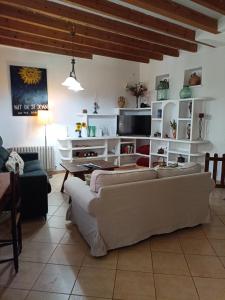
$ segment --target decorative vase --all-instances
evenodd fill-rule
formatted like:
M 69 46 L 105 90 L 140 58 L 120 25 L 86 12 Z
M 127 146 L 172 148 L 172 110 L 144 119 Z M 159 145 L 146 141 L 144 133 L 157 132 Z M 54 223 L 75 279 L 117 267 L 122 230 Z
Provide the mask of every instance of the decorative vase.
M 80 129 L 78 132 L 78 137 L 81 138 L 82 138 L 81 131 Z
M 193 101 L 189 102 L 188 108 L 189 110 L 189 117 L 192 118 L 192 102 Z
M 173 138 L 176 139 L 176 130 L 174 128 L 172 131 Z
M 201 77 L 199 76 L 194 72 L 195 73 L 192 73 L 188 83 L 189 83 L 190 86 L 200 85 L 201 83 Z
M 96 126 L 90 126 L 91 128 L 91 137 L 96 137 Z
M 140 107 L 139 106 L 139 96 L 136 96 L 136 108 Z
M 190 98 L 192 97 L 192 91 L 190 87 L 188 85 L 184 85 L 179 94 L 179 95 L 181 99 Z
M 199 113 L 199 135 L 198 140 L 203 140 L 202 132 L 203 130 L 203 123 L 204 113 Z
M 190 139 L 191 131 L 191 124 L 189 124 L 191 123 L 187 124 L 187 130 L 186 128 L 187 132 L 187 139 L 191 140 Z
M 124 108 L 126 103 L 126 101 L 125 97 L 121 96 L 118 98 L 118 107 L 120 108 Z
M 166 79 L 162 81 L 161 80 L 158 86 L 157 87 L 157 99 L 158 101 L 162 100 L 166 100 L 168 99 L 169 83 Z
M 87 137 L 90 137 L 91 135 L 91 126 L 87 126 Z

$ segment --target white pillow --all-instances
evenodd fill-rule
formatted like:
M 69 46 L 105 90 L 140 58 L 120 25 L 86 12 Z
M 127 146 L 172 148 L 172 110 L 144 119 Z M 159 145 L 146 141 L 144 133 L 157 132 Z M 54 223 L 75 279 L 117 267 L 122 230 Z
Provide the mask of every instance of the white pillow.
M 154 169 L 150 169 L 148 168 L 146 169 L 136 169 L 125 171 L 115 171 L 97 170 L 93 171 L 92 175 L 91 176 L 90 186 L 90 190 L 97 193 L 101 187 L 112 185 L 127 183 L 131 182 L 149 180 L 158 178 L 157 177 L 157 173 Z
M 176 176 L 185 175 L 196 173 L 200 173 L 201 171 L 201 165 L 197 163 L 191 162 L 189 163 L 185 163 L 183 166 L 174 168 L 175 167 L 170 167 L 160 168 L 160 167 L 157 169 L 158 177 L 159 178 Z
M 6 163 L 5 164 L 6 167 L 8 171 L 13 172 L 17 171 L 15 170 L 15 166 L 17 162 L 19 165 L 19 173 L 20 175 L 23 174 L 24 165 L 24 161 L 23 160 L 17 152 L 13 151 L 10 154 L 8 159 Z

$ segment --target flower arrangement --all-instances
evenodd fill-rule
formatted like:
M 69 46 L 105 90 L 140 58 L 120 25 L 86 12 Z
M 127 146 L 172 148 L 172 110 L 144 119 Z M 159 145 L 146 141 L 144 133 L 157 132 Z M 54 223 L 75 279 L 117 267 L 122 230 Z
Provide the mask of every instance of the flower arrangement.
M 139 82 L 140 83 L 137 83 L 133 85 L 131 85 L 127 84 L 126 89 L 128 91 L 134 96 L 136 97 L 136 106 L 138 109 L 138 101 L 139 97 L 143 97 L 145 94 L 147 90 L 147 88 L 143 83 Z
M 79 136 L 81 138 L 82 137 L 81 134 L 82 128 L 86 128 L 87 126 L 88 125 L 84 122 L 77 122 L 75 128 L 75 132 L 78 132 L 79 134 L 78 138 Z

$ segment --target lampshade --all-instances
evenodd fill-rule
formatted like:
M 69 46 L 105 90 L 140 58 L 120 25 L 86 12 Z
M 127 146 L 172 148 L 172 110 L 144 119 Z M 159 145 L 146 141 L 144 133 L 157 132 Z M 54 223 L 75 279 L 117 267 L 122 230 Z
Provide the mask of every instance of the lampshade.
M 50 123 L 51 121 L 51 113 L 47 110 L 38 110 L 38 119 L 41 124 L 46 125 Z
M 71 61 L 72 67 L 72 71 L 70 73 L 69 77 L 67 77 L 65 81 L 61 84 L 64 86 L 68 87 L 69 90 L 72 90 L 76 92 L 79 91 L 84 90 L 79 82 L 76 77 L 75 70 L 75 66 L 74 68 L 75 63 L 75 59 L 73 57 Z

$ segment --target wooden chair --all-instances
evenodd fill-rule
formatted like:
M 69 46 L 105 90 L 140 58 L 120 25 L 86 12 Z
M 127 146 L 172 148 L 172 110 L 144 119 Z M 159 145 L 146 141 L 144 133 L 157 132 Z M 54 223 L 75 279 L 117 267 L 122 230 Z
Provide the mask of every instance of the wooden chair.
M 3 223 L 9 223 L 9 224 L 11 228 L 11 238 L 9 239 L 1 239 L 0 242 L 0 247 L 2 247 L 12 245 L 13 249 L 13 257 L 0 260 L 0 263 L 4 263 L 13 260 L 16 273 L 17 273 L 19 268 L 18 257 L 22 250 L 22 237 L 21 224 L 20 205 L 21 199 L 20 201 L 19 188 L 19 180 L 18 167 L 17 165 L 16 170 L 17 170 L 15 174 L 12 171 L 10 174 L 10 191 L 9 196 L 8 194 L 9 200 L 7 206 L 7 211 L 4 211 L 4 213 L 8 212 L 8 218 L 5 218 L 0 226 L 5 224 Z
M 208 172 L 209 170 L 209 164 L 211 160 L 213 162 L 213 166 L 212 177 L 216 184 L 216 187 L 221 188 L 225 188 L 225 154 L 222 155 L 222 157 L 218 157 L 218 154 L 214 154 L 213 158 L 212 156 L 211 158 L 209 153 L 206 153 L 205 158 L 205 172 Z M 220 180 L 218 184 L 217 182 L 217 176 L 218 166 L 218 162 L 222 162 L 221 169 Z

